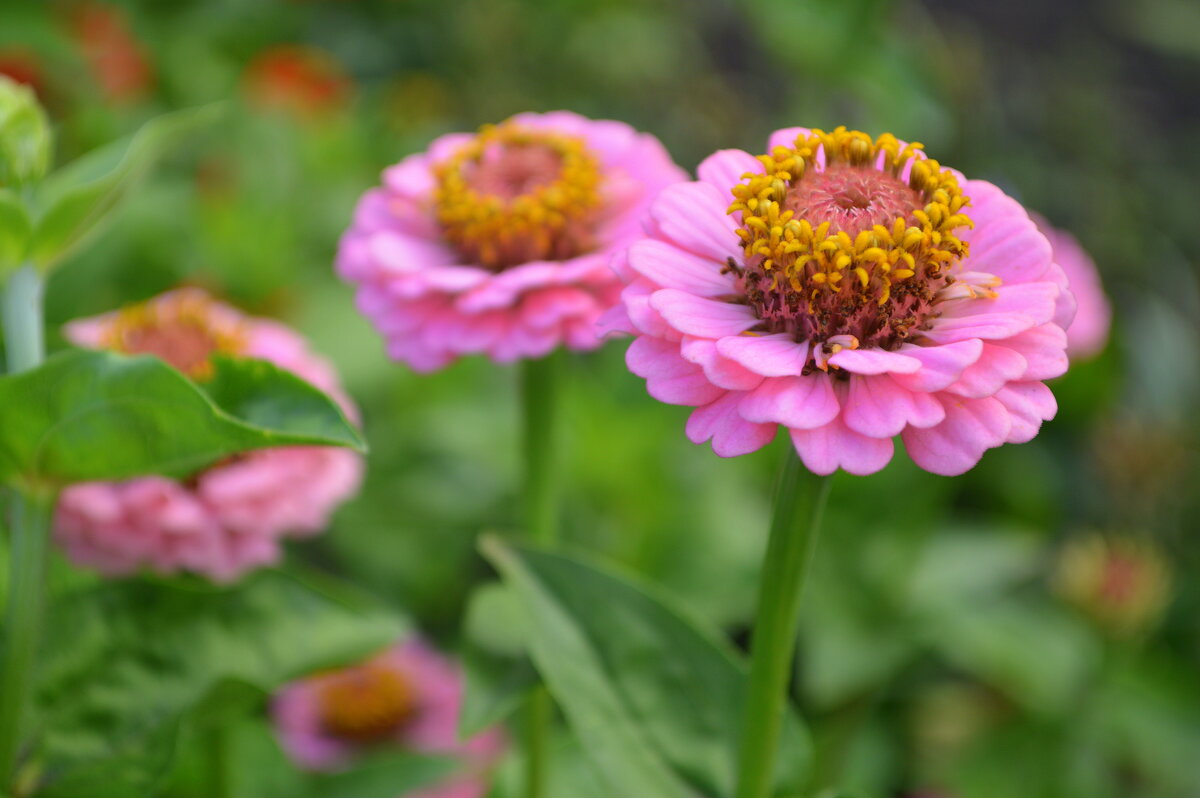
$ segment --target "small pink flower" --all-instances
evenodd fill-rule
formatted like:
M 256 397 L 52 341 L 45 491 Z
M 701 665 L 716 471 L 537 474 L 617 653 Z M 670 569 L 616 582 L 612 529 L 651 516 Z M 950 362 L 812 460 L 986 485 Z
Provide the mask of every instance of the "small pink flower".
M 768 444 L 782 424 L 807 468 L 817 473 L 874 473 L 890 462 L 897 434 L 918 466 L 948 476 L 970 470 L 989 447 L 1028 441 L 1057 410 L 1054 397 L 1042 381 L 1066 372 L 1066 328 L 1074 309 L 1062 269 L 1052 261 L 1050 245 L 1021 206 L 988 182 L 969 180 L 888 134 L 874 140 L 857 131 L 792 128 L 771 135 L 768 154 L 757 158 L 738 150 L 717 151 L 699 166 L 699 181 L 666 187 L 652 204 L 647 219 L 648 235 L 614 257 L 614 268 L 628 284 L 618 305 L 601 322 L 606 329 L 634 334 L 626 362 L 659 401 L 694 407 L 686 432 L 695 443 L 709 442 L 720 457 L 750 453 Z
M 1072 360 L 1086 360 L 1099 354 L 1107 343 L 1112 317 L 1112 310 L 1095 263 L 1073 235 L 1068 232 L 1054 228 L 1041 215 L 1031 214 L 1032 218 L 1051 244 L 1053 258 L 1066 275 L 1071 292 L 1077 305 L 1077 311 L 1067 330 L 1068 353 Z
M 463 677 L 457 666 L 421 641 L 411 638 L 356 666 L 320 673 L 286 685 L 276 695 L 272 704 L 273 721 L 282 747 L 301 768 L 318 771 L 337 770 L 351 765 L 357 756 L 379 747 L 394 747 L 419 752 L 460 757 L 465 770 L 431 789 L 409 794 L 405 798 L 479 798 L 485 793 L 487 772 L 507 746 L 501 729 L 491 729 L 460 743 L 457 730 L 463 695 Z
M 324 529 L 334 508 L 358 491 L 363 461 L 357 453 L 333 447 L 283 447 L 240 454 L 182 481 L 154 476 L 113 483 L 99 482 L 74 485 L 61 494 L 55 521 L 55 538 L 72 560 L 111 575 L 125 575 L 146 567 L 164 573 L 190 571 L 228 582 L 251 569 L 277 562 L 282 538 L 313 535 Z M 180 289 L 118 312 L 74 322 L 65 328 L 68 339 L 81 346 L 156 355 L 200 381 L 211 373 L 210 355 L 219 352 L 268 360 L 294 373 L 333 396 L 353 418 L 355 411 L 329 364 L 311 352 L 301 337 L 280 323 L 246 316 L 196 289 Z
M 464 354 L 483 353 L 500 362 L 539 357 L 562 344 L 574 349 L 593 349 L 600 344 L 594 325 L 603 311 L 615 304 L 621 287 L 607 265 L 612 252 L 640 235 L 639 219 L 659 188 L 686 178 L 655 138 L 616 121 L 593 121 L 570 112 L 524 113 L 474 134 L 453 133 L 435 140 L 426 152 L 411 156 L 385 171 L 383 187 L 369 191 L 359 203 L 353 224 L 341 242 L 336 268 L 343 278 L 357 285 L 357 305 L 385 337 L 389 356 L 421 372 L 435 371 Z

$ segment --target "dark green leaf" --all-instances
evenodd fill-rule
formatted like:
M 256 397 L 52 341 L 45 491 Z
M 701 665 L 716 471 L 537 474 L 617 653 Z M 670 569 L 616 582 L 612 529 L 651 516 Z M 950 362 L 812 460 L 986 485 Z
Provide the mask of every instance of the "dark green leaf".
M 219 104 L 165 114 L 149 122 L 132 136 L 90 153 L 49 176 L 42 184 L 35 201 L 42 210 L 34 228 L 31 257 L 43 269 L 49 268 L 68 254 L 99 226 L 134 185 L 164 153 L 175 147 L 189 134 L 216 121 L 223 111 Z
M 107 767 L 111 760 L 154 762 L 153 750 L 187 713 L 194 713 L 206 723 L 219 722 L 219 708 L 244 709 L 243 690 L 230 687 L 239 684 L 270 692 L 287 680 L 318 669 L 354 661 L 394 642 L 405 629 L 399 618 L 369 603 L 348 603 L 281 573 L 263 572 L 238 588 L 227 590 L 178 588 L 143 582 L 117 583 L 73 596 L 67 604 L 51 608 L 55 622 L 48 649 L 41 662 L 35 728 L 42 731 L 39 750 L 45 762 L 47 785 L 59 791 L 83 770 Z M 144 791 L 112 794 L 142 797 Z
M 0 480 L 59 485 L 85 480 L 120 479 L 151 472 L 181 477 L 238 451 L 293 444 L 336 445 L 363 449 L 362 440 L 335 402 L 301 379 L 270 364 L 258 361 L 217 359 L 210 395 L 156 357 L 128 357 L 98 351 L 73 351 L 53 357 L 37 369 L 0 378 L 0 415 L 7 420 L 0 430 Z
M 523 700 L 538 683 L 537 674 L 527 654 L 529 637 L 526 615 L 518 597 L 505 584 L 491 583 L 477 588 L 471 596 L 464 624 L 465 642 L 463 656 L 466 679 L 466 687 L 459 727 L 460 736 L 467 738 L 505 719 L 522 704 Z
M 714 630 L 706 629 L 649 588 L 617 574 L 559 555 L 506 545 L 491 537 L 483 543 L 484 552 L 520 596 L 532 620 L 532 658 L 613 794 L 651 797 L 688 795 L 695 791 L 710 796 L 730 795 L 734 781 L 737 743 L 747 683 L 747 667 Z M 794 715 L 789 714 L 781 743 L 779 789 L 798 790 L 808 769 L 810 743 Z

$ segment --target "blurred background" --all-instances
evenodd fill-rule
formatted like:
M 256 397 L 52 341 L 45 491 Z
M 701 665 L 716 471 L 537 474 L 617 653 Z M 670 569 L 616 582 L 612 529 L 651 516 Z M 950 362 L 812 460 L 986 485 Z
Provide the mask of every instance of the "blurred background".
M 1109 346 L 1053 384 L 1061 412 L 1032 443 L 993 450 L 966 476 L 949 480 L 920 472 L 902 457 L 871 479 L 838 476 L 805 609 L 795 695 L 817 738 L 818 784 L 835 783 L 879 796 L 925 793 L 966 798 L 1193 798 L 1200 793 L 1200 506 L 1196 413 L 1200 384 L 1200 179 L 1200 5 L 1192 0 L 827 0 L 405 0 L 6 2 L 0 14 L 0 72 L 32 85 L 51 114 L 62 161 L 118 137 L 160 112 L 230 97 L 236 109 L 222 129 L 156 172 L 97 244 L 55 273 L 47 291 L 51 327 L 185 284 L 200 285 L 255 313 L 286 319 L 336 363 L 362 411 L 372 449 L 366 486 L 322 538 L 292 546 L 290 557 L 354 582 L 407 613 L 428 636 L 454 648 L 471 588 L 492 577 L 473 546 L 480 531 L 514 529 L 519 476 L 515 371 L 473 358 L 426 378 L 391 363 L 330 266 L 359 194 L 377 182 L 380 170 L 447 131 L 472 129 L 520 111 L 563 108 L 627 121 L 658 136 L 686 169 L 719 147 L 761 151 L 770 130 L 790 125 L 849 126 L 923 142 L 939 161 L 995 183 L 1079 239 L 1096 260 L 1115 313 Z M 650 401 L 615 341 L 597 354 L 570 358 L 562 448 L 564 537 L 651 578 L 744 643 L 765 531 L 770 485 L 782 446 L 726 462 L 683 438 L 686 410 Z

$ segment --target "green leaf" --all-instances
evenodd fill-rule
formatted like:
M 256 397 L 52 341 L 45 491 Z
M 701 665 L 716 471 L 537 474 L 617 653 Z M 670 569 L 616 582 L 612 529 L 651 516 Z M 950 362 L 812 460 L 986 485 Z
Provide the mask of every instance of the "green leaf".
M 364 449 L 362 439 L 334 401 L 296 376 L 265 362 L 217 358 L 211 384 L 199 387 L 159 359 L 150 356 L 128 357 L 100 351 L 71 351 L 53 357 L 36 369 L 0 378 L 0 416 L 7 421 L 0 429 L 0 481 L 59 486 L 78 481 L 126 478 L 149 472 L 181 477 L 239 451 L 294 444 L 333 445 Z
M 245 684 L 269 693 L 288 680 L 318 669 L 355 661 L 394 642 L 405 630 L 401 619 L 367 601 L 350 602 L 278 572 L 263 572 L 233 590 L 197 589 L 134 581 L 106 585 L 51 609 L 54 630 L 40 665 L 34 728 L 44 731 L 37 747 L 51 794 L 74 795 L 62 786 L 74 783 L 82 772 L 97 772 L 123 762 L 123 767 L 149 781 L 162 772 L 164 753 L 154 751 L 189 712 L 207 723 L 218 723 L 220 706 L 235 714 L 246 706 L 232 685 Z M 105 795 L 138 798 L 147 794 L 144 789 Z
M 177 146 L 189 134 L 216 121 L 222 114 L 223 106 L 217 104 L 166 114 L 148 122 L 135 135 L 92 152 L 52 174 L 44 180 L 36 197 L 36 205 L 42 210 L 34 226 L 31 254 L 33 261 L 42 269 L 49 269 L 83 242 L 111 213 L 135 184 L 164 153 Z
M 0 277 L 24 263 L 32 232 L 32 224 L 24 204 L 16 193 L 8 189 L 0 188 Z
M 532 658 L 612 794 L 653 798 L 690 795 L 727 796 L 732 792 L 735 774 L 737 742 L 748 679 L 746 663 L 714 631 L 689 618 L 671 602 L 626 577 L 561 555 L 507 545 L 489 536 L 482 544 L 482 550 L 520 597 L 530 617 Z M 810 760 L 810 744 L 796 717 L 789 712 L 782 738 L 778 782 L 780 791 L 799 791 Z
M 464 623 L 463 659 L 466 685 L 463 706 L 459 721 L 459 735 L 465 739 L 503 721 L 516 710 L 539 680 L 527 653 L 530 632 L 526 615 L 518 597 L 505 584 L 491 583 L 477 588 L 470 598 Z

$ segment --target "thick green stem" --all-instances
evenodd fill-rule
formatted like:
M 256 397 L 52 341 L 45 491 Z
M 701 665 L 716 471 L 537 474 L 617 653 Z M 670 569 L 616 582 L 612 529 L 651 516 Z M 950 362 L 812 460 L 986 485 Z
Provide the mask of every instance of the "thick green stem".
M 214 726 L 204 731 L 205 756 L 207 789 L 206 798 L 230 798 L 232 794 L 229 742 L 223 728 L 219 726 Z
M 556 537 L 556 508 L 554 438 L 556 426 L 556 389 L 559 355 L 555 353 L 539 360 L 523 360 L 521 366 L 521 397 L 523 409 L 523 448 L 525 467 L 523 494 L 524 504 L 523 508 L 526 530 L 530 539 L 544 543 L 552 542 Z
M 22 726 L 30 697 L 33 668 L 39 644 L 45 574 L 46 550 L 53 504 L 53 496 L 19 492 L 11 496 L 9 586 L 4 627 L 5 642 L 3 659 L 0 663 L 0 786 L 11 785 L 14 781 L 23 730 Z M 9 373 L 36 367 L 44 358 L 42 307 L 42 277 L 33 266 L 24 266 L 11 275 L 3 295 L 3 322 Z
M 521 366 L 521 397 L 523 409 L 522 441 L 525 467 L 523 491 L 523 512 L 527 537 L 540 543 L 552 543 L 557 537 L 555 473 L 556 386 L 560 355 L 555 353 L 539 360 L 523 360 Z M 553 706 L 551 696 L 544 686 L 539 686 L 530 697 L 526 709 L 526 798 L 542 798 L 545 792 L 548 757 L 548 732 L 552 720 Z
M 750 680 L 741 733 L 736 798 L 768 798 L 771 789 L 780 733 L 788 698 L 802 588 L 816 544 L 821 518 L 829 491 L 830 479 L 809 476 L 794 452 L 790 450 L 777 482 L 770 536 L 761 576 L 757 616 L 753 634 Z

